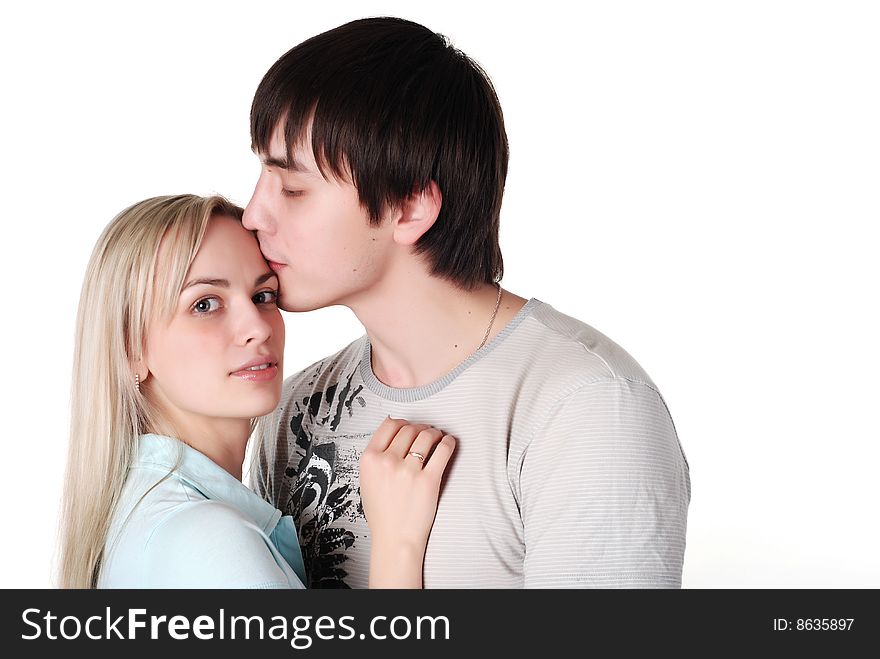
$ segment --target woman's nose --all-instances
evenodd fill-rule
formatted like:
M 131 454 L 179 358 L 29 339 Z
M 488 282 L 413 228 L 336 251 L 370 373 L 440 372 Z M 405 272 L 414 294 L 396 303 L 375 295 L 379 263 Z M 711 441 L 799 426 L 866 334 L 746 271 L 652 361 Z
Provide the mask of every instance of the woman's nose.
M 245 309 L 240 320 L 239 332 L 240 340 L 242 344 L 254 343 L 259 344 L 263 343 L 272 337 L 272 326 L 265 314 L 255 303 L 251 302 Z

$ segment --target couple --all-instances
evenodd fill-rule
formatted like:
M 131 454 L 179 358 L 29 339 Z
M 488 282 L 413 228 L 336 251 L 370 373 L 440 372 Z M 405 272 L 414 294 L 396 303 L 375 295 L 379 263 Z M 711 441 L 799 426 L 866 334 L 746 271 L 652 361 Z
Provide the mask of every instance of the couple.
M 502 260 L 497 236 L 508 154 L 501 108 L 486 73 L 438 34 L 412 22 L 378 17 L 349 23 L 298 44 L 270 68 L 257 89 L 251 112 L 252 145 L 263 166 L 252 198 L 244 211 L 221 198 L 163 197 L 137 203 L 114 219 L 99 240 L 86 274 L 77 325 L 70 454 L 63 511 L 61 585 L 76 587 L 680 587 L 690 489 L 689 469 L 665 403 L 649 377 L 628 354 L 603 334 L 535 299 L 526 300 L 500 288 Z M 337 304 L 348 306 L 365 326 L 366 336 L 281 383 L 284 325 L 278 310 L 306 311 Z M 240 482 L 249 436 L 255 437 L 252 492 Z

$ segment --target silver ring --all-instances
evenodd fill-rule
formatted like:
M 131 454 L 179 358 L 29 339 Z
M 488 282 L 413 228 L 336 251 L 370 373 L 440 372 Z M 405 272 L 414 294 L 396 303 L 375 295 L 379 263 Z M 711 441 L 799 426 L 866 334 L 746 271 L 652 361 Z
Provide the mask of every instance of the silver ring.
M 407 455 L 412 456 L 419 460 L 422 463 L 424 463 L 426 457 L 422 454 L 414 451 L 409 451 Z

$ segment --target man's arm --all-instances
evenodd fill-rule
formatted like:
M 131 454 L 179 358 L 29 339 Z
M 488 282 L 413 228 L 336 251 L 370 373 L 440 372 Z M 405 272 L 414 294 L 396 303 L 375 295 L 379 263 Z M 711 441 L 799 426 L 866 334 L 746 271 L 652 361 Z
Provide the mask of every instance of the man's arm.
M 690 490 L 689 471 L 670 416 L 659 393 L 647 385 L 618 378 L 586 384 L 561 399 L 531 441 L 524 455 L 520 477 L 521 505 L 525 542 L 525 587 L 618 588 L 680 588 Z

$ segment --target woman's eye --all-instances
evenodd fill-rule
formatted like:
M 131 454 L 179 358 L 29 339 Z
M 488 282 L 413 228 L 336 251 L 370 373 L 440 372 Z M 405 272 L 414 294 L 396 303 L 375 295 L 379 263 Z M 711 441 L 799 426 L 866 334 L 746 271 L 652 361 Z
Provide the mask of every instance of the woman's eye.
M 217 298 L 209 297 L 207 298 L 203 298 L 199 300 L 193 305 L 192 310 L 197 313 L 201 314 L 213 312 L 219 309 L 219 301 Z
M 253 297 L 253 301 L 257 304 L 276 304 L 278 297 L 278 291 L 273 290 L 271 291 L 263 291 L 257 294 Z
M 282 194 L 287 197 L 298 197 L 302 195 L 304 191 L 298 190 L 282 189 Z

